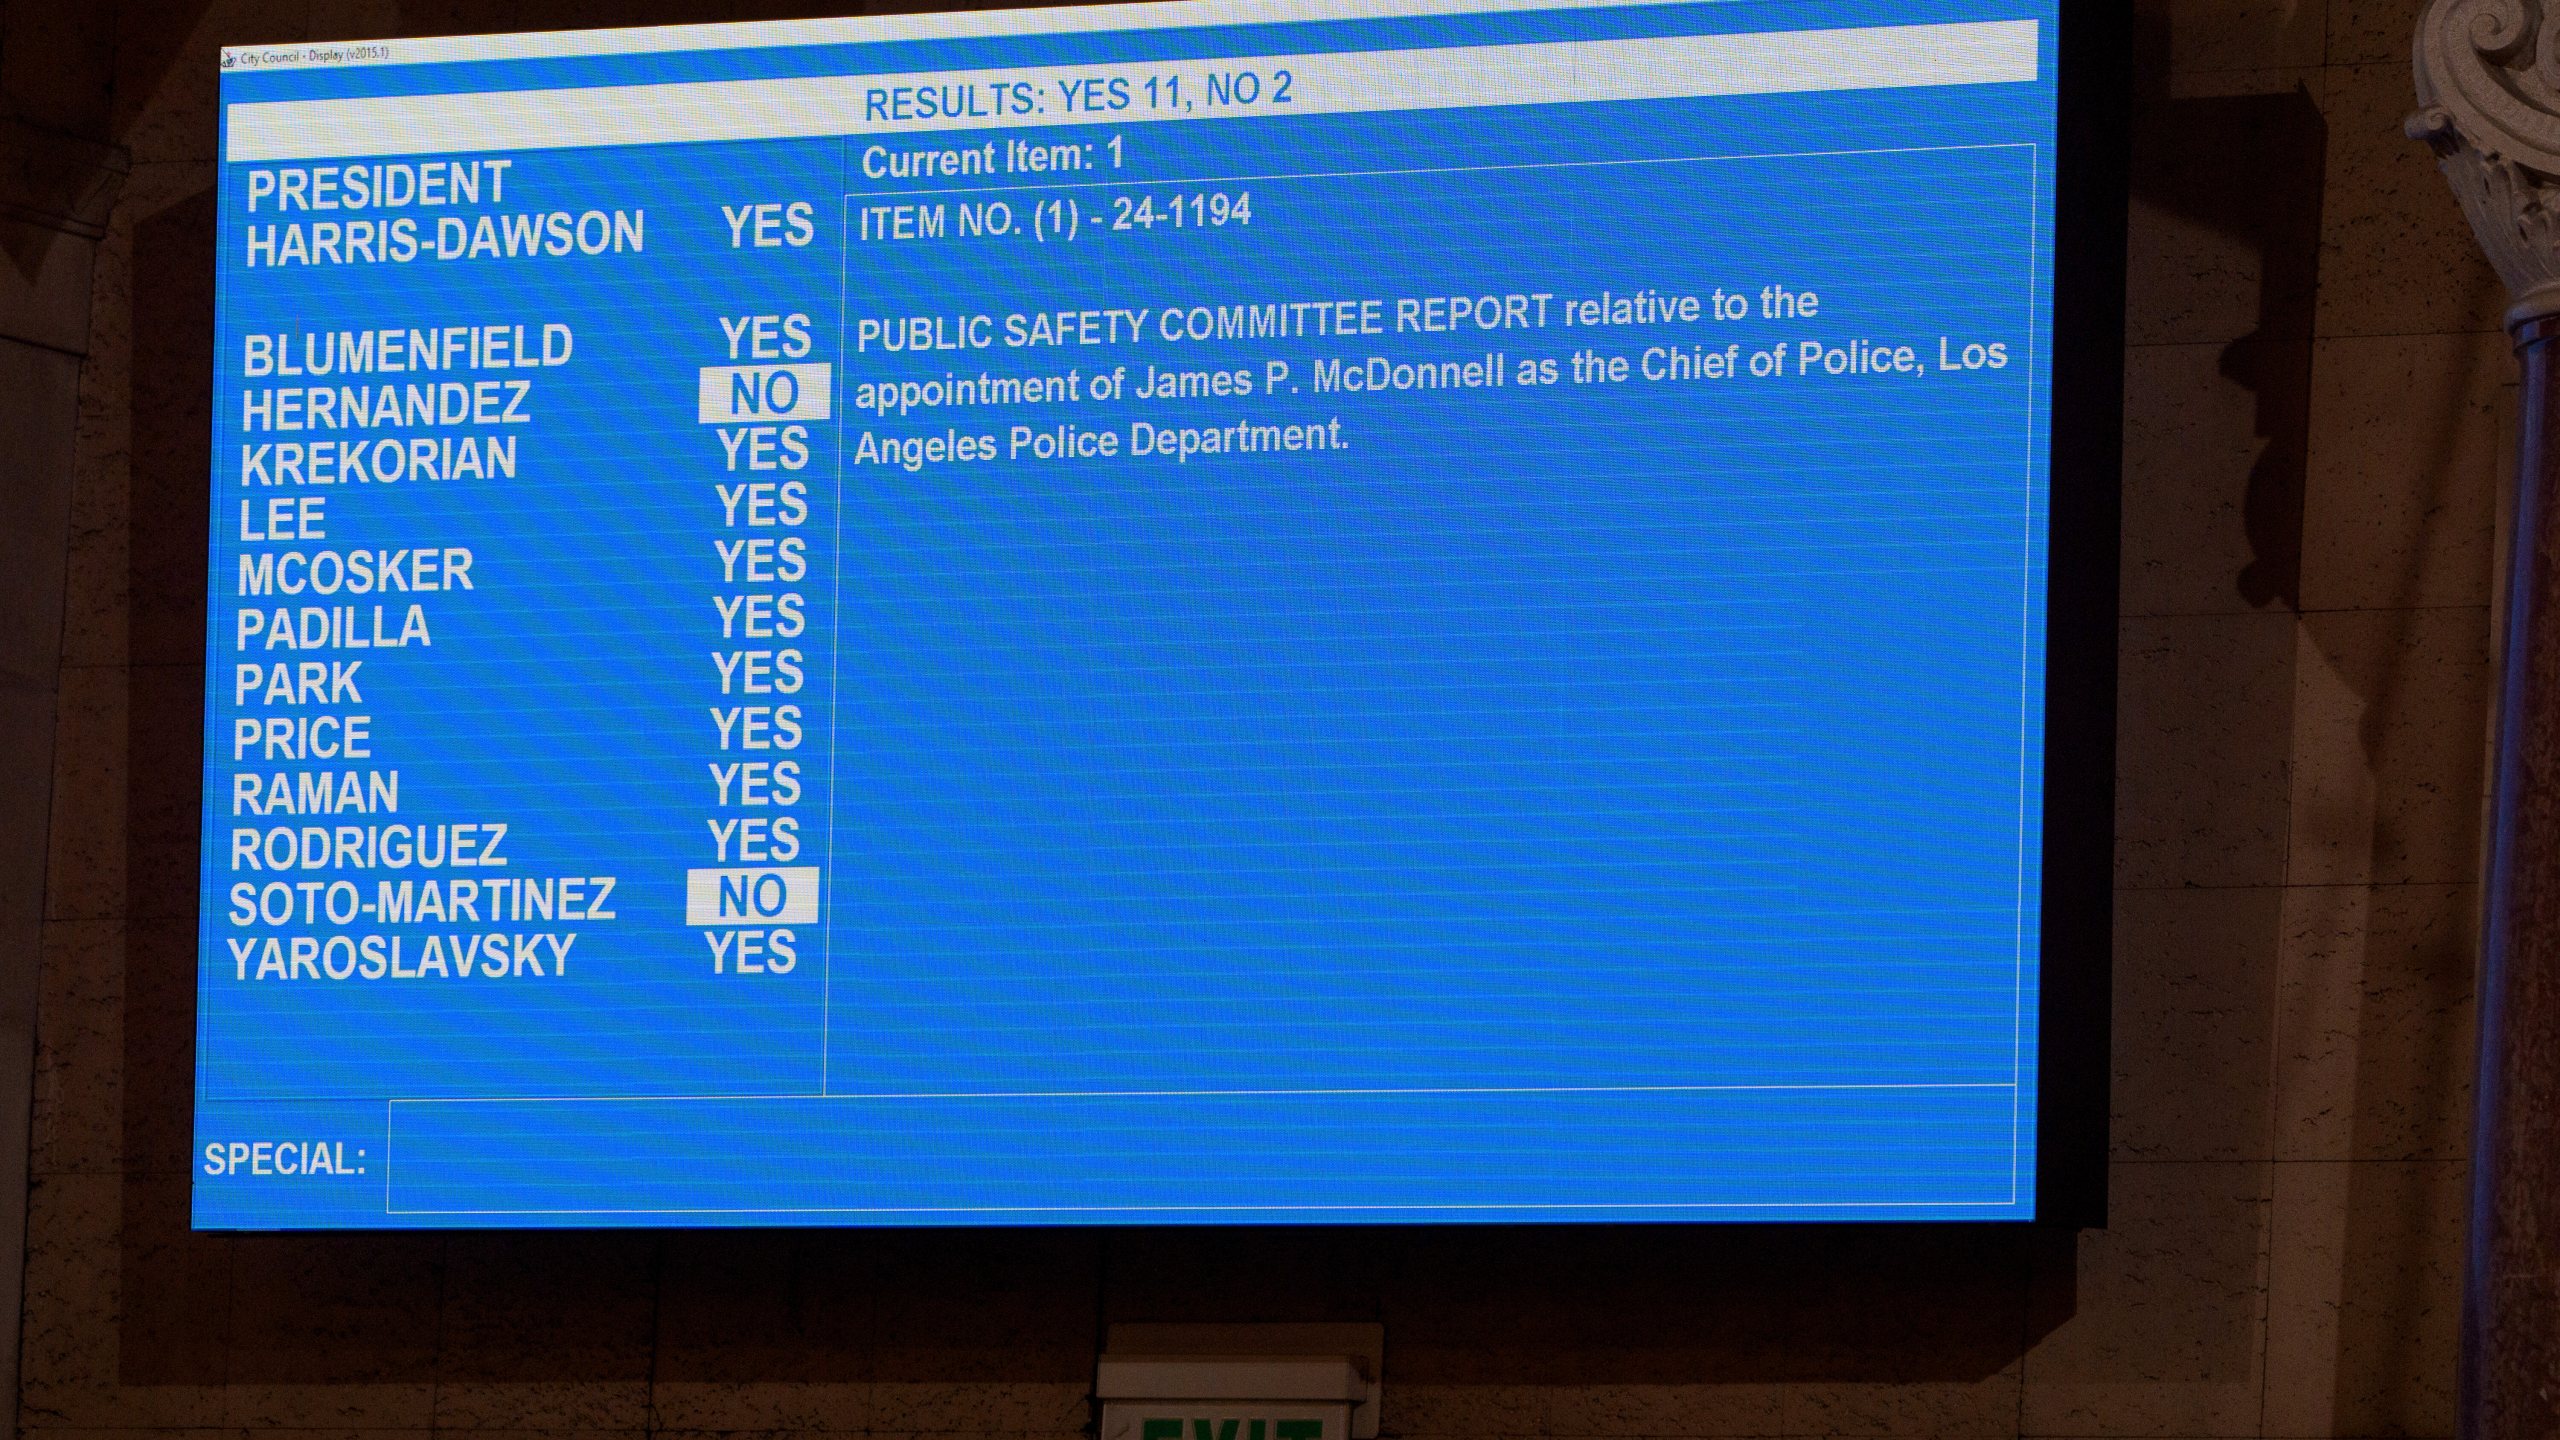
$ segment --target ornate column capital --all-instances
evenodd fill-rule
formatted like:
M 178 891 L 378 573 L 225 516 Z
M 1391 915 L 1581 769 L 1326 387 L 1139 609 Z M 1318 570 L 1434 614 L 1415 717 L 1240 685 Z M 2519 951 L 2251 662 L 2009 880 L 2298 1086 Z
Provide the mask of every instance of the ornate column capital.
M 2430 145 L 2482 247 L 2507 286 L 2514 303 L 2506 318 L 2510 329 L 2560 312 L 2560 0 L 2430 0 L 2415 31 L 2414 64 L 2418 109 L 2406 120 L 2406 134 Z

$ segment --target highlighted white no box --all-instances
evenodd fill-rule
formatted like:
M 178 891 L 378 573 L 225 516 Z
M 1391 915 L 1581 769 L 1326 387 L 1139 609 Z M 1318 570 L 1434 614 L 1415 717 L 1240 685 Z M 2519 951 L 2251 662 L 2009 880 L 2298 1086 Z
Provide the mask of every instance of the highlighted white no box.
M 813 421 L 826 421 L 831 415 L 831 365 L 825 362 L 758 366 L 719 366 L 700 369 L 697 413 L 700 423 L 726 425 Z
M 694 869 L 687 872 L 687 924 L 695 926 L 744 926 L 816 924 L 818 916 L 820 870 L 815 867 L 777 868 Z

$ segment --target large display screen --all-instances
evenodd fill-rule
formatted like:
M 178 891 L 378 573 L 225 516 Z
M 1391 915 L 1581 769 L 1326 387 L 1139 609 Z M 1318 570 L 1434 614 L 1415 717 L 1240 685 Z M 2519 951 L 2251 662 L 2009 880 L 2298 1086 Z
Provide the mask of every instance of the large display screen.
M 1213 3 L 233 49 L 223 59 L 193 1216 L 202 1228 L 2032 1218 L 2036 1192 L 2057 104 L 2054 0 Z

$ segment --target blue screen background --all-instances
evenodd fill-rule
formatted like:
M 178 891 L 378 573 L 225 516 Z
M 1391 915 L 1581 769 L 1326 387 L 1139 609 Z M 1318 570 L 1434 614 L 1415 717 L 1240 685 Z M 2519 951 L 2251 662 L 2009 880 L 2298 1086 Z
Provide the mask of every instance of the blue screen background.
M 644 250 L 498 261 L 268 268 L 248 261 L 250 164 L 223 166 L 194 1211 L 199 1227 L 2031 1218 L 2055 100 L 2051 5 L 1878 3 L 1708 5 L 226 74 L 226 102 L 2018 18 L 2044 22 L 2035 83 L 955 133 L 1126 149 L 1108 175 L 883 181 L 861 173 L 866 137 L 512 151 L 507 209 L 645 210 Z M 248 335 L 553 322 L 575 331 L 574 359 L 535 371 L 517 474 L 318 487 L 246 479 L 243 393 L 293 382 L 247 372 Z M 859 320 L 1371 297 L 1716 290 L 1755 297 L 1736 321 L 929 354 L 857 348 Z M 1923 373 L 1316 393 L 1318 360 L 1523 361 L 1811 340 L 1916 345 Z M 742 476 L 696 411 L 698 370 L 731 363 L 721 318 L 805 313 L 837 389 L 801 470 Z M 706 820 L 791 815 L 824 897 L 787 973 L 715 973 L 685 873 L 719 864 Z M 615 876 L 607 920 L 240 920 L 235 887 L 350 880 L 356 894 L 433 877 Z M 1017 236 L 864 244 L 865 206 L 1250 193 L 1252 222 L 1035 244 Z M 245 528 L 272 497 L 326 496 L 326 549 L 468 548 L 471 590 L 244 599 Z M 861 438 L 1210 426 L 1339 421 L 1347 449 L 1165 458 L 863 464 Z M 856 385 L 965 375 L 1244 370 L 1277 361 L 1290 393 L 864 414 Z M 806 668 L 797 751 L 723 752 L 718 595 L 795 593 Z M 235 828 L 505 823 L 503 868 L 242 868 Z M 564 967 L 408 978 L 256 973 L 258 944 L 362 933 L 422 949 L 484 933 L 576 935 Z M 243 649 L 242 608 L 418 602 L 432 646 L 358 652 Z M 397 769 L 398 813 L 242 817 L 237 775 Z M 374 759 L 293 765 L 234 758 L 237 721 L 353 710 L 373 716 Z M 361 704 L 280 705 L 235 694 L 236 663 L 360 659 Z M 798 801 L 763 813 L 717 804 L 709 764 L 795 759 Z M 742 253 L 722 205 L 815 201 L 816 244 Z M 713 546 L 755 532 L 806 541 L 802 581 L 730 583 Z M 717 485 L 801 482 L 804 523 L 768 533 L 727 526 Z M 2002 368 L 1937 370 L 1939 336 L 2003 343 Z M 1763 318 L 1765 285 L 1820 294 L 1814 320 Z

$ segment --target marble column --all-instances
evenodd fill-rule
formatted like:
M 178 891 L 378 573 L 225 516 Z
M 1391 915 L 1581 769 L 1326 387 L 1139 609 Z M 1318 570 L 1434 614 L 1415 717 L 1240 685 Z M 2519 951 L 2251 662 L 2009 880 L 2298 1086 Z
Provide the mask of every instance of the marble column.
M 2519 453 L 2496 730 L 2479 995 L 2477 1081 L 2458 1416 L 2464 1440 L 2541 1440 L 2560 1435 L 2560 493 L 2560 176 L 2560 0 L 2430 0 L 2414 44 L 2418 110 L 2407 120 L 2408 135 L 2431 145 L 2479 241 L 2511 293 L 2506 322 L 2522 366 Z

